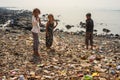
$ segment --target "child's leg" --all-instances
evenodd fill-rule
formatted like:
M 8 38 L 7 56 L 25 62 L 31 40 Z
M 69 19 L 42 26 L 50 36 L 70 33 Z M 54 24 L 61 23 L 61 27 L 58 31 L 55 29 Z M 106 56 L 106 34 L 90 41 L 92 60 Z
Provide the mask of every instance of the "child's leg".
M 50 36 L 46 36 L 46 45 L 47 49 L 50 49 L 53 43 L 53 34 L 48 35 Z
M 38 34 L 37 33 L 33 33 L 33 46 L 34 54 L 38 55 L 40 53 L 38 53 L 39 41 Z
M 86 49 L 88 49 L 88 46 L 89 40 L 86 40 Z
M 46 35 L 46 48 L 49 49 L 50 49 L 49 42 L 49 36 Z
M 50 41 L 50 45 L 49 46 L 51 47 L 53 43 L 53 36 L 51 36 Z
M 86 49 L 88 49 L 89 41 L 89 35 L 90 34 L 86 33 L 85 41 Z
M 93 34 L 91 32 L 90 37 L 90 41 L 91 49 L 93 49 Z

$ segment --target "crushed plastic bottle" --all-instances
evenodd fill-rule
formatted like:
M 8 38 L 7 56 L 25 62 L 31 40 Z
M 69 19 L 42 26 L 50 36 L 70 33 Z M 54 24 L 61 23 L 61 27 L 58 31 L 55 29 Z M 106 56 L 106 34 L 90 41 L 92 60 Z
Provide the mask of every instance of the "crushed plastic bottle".
M 85 75 L 83 78 L 83 80 L 93 80 L 93 77 L 90 75 Z
M 115 68 L 118 70 L 120 70 L 120 65 L 119 65 Z

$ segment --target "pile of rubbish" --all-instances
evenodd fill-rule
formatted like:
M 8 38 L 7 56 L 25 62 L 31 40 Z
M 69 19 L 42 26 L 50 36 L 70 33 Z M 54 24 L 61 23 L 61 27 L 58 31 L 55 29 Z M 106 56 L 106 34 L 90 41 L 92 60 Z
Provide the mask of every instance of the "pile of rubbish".
M 48 51 L 50 52 L 46 51 L 45 42 L 45 34 L 44 32 L 39 34 L 40 42 L 39 52 L 41 56 L 41 62 L 35 63 L 30 62 L 33 53 L 32 48 L 33 42 L 32 35 L 30 31 L 26 31 L 16 30 L 17 31 L 11 30 L 11 32 L 7 32 L 1 31 L 0 36 L 0 80 L 120 80 L 120 40 L 116 39 L 111 40 L 97 37 L 95 37 L 94 42 L 94 49 L 92 50 L 87 50 L 85 49 L 84 40 L 84 36 L 76 35 L 69 33 L 57 31 L 54 34 L 54 40 L 52 48 L 54 50 Z

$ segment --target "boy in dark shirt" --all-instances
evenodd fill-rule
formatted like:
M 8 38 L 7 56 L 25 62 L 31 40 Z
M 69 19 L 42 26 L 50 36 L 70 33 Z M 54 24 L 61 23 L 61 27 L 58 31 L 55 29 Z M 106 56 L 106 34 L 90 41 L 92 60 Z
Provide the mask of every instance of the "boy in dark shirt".
M 86 49 L 88 49 L 89 43 L 91 45 L 91 49 L 93 49 L 93 33 L 94 23 L 92 19 L 91 18 L 91 13 L 87 13 L 86 16 L 87 20 L 86 21 L 86 40 L 85 38 Z

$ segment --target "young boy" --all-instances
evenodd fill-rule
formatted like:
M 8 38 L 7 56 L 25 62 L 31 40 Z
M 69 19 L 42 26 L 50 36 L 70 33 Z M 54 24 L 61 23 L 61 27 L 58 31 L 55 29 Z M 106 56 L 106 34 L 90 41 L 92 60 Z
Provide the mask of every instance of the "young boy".
M 86 49 L 88 49 L 90 43 L 91 49 L 93 49 L 93 35 L 94 23 L 92 19 L 91 18 L 91 13 L 87 13 L 86 16 L 87 20 L 86 18 L 86 40 L 85 38 Z

